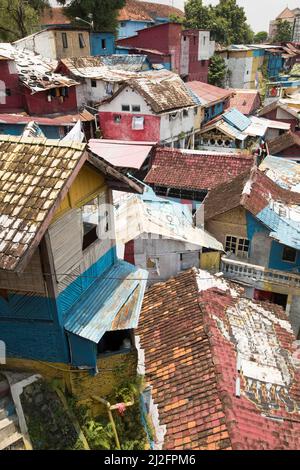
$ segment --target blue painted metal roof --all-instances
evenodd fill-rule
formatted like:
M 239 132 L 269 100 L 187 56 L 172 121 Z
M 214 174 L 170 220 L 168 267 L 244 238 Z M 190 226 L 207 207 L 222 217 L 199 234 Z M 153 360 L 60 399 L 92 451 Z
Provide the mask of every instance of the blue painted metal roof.
M 148 273 L 147 271 L 139 269 L 132 265 L 123 261 L 118 261 L 114 266 L 107 271 L 98 279 L 93 284 L 82 296 L 71 310 L 64 326 L 67 331 L 96 343 L 98 343 L 106 331 L 117 329 L 130 329 L 136 327 L 139 319 L 142 301 L 147 281 Z
M 289 210 L 288 205 L 286 208 L 286 215 L 279 215 L 270 205 L 266 207 L 259 213 L 256 216 L 259 220 L 271 230 L 270 235 L 273 239 L 274 238 L 284 245 L 289 246 L 297 250 L 300 250 L 300 225 L 297 220 L 293 220 L 288 216 Z
M 223 118 L 226 122 L 235 127 L 240 131 L 244 131 L 245 129 L 251 125 L 251 120 L 235 108 L 232 108 L 231 110 L 223 114 Z

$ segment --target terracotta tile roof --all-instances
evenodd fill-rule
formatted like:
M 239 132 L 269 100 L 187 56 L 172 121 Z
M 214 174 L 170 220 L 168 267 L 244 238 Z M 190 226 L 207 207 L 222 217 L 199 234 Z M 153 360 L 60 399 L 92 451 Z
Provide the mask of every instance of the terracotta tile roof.
M 232 90 L 236 93 L 230 100 L 230 108 L 235 108 L 242 113 L 246 115 L 250 115 L 254 113 L 261 105 L 261 98 L 259 92 L 255 90 Z
M 187 87 L 193 91 L 200 100 L 202 105 L 211 105 L 218 102 L 223 101 L 227 98 L 233 95 L 234 91 L 232 90 L 225 89 L 218 87 L 205 83 L 198 81 L 192 81 L 186 83 Z
M 64 12 L 64 8 L 55 7 L 53 8 L 45 8 L 41 14 L 40 17 L 40 24 L 46 26 L 51 25 L 55 26 L 56 25 L 69 25 L 71 24 L 71 20 L 66 16 Z
M 271 200 L 279 202 L 285 205 L 300 205 L 300 193 L 293 192 L 278 185 L 262 172 L 256 168 L 253 168 L 252 171 L 248 171 L 229 182 L 219 185 L 209 192 L 204 202 L 205 220 L 209 220 L 211 218 L 228 211 L 241 205 L 243 207 L 255 216 L 268 206 Z
M 16 270 L 28 252 L 36 248 L 46 228 L 47 221 L 56 208 L 64 193 L 71 178 L 82 165 L 85 158 L 85 144 L 65 144 L 53 140 L 16 137 L 0 136 L 0 204 L 1 208 L 0 217 L 0 269 L 11 270 Z
M 299 369 L 294 368 L 295 338 L 286 316 L 281 307 L 265 303 L 258 303 L 242 297 L 243 291 L 234 284 L 212 276 L 208 272 L 191 269 L 164 283 L 154 285 L 145 293 L 138 331 L 141 346 L 145 355 L 146 382 L 151 385 L 154 403 L 158 405 L 159 424 L 166 427 L 163 449 L 181 450 L 254 449 L 298 449 L 300 445 L 300 397 L 299 390 L 300 380 Z M 240 380 L 240 396 L 236 396 L 236 381 Z
M 290 147 L 295 145 L 299 147 L 300 147 L 300 136 L 299 136 L 291 131 L 288 132 L 279 136 L 271 141 L 268 142 L 269 152 L 270 155 L 275 155 L 286 149 L 290 148 Z
M 231 154 L 208 152 L 195 152 L 195 153 L 165 148 L 157 148 L 152 161 L 151 168 L 145 179 L 145 183 L 168 187 L 201 190 L 210 190 L 223 182 L 230 181 L 240 174 L 251 168 L 253 164 L 253 156 L 244 154 Z
M 276 18 L 276 20 L 282 19 L 283 20 L 289 18 L 293 18 L 295 17 L 295 13 L 290 9 L 287 6 Z
M 134 0 L 127 0 L 125 6 L 119 11 L 118 21 L 126 21 L 130 20 L 145 21 L 153 22 L 157 18 L 168 18 L 173 15 L 183 18 L 184 14 L 180 9 L 167 5 L 156 3 L 147 2 Z

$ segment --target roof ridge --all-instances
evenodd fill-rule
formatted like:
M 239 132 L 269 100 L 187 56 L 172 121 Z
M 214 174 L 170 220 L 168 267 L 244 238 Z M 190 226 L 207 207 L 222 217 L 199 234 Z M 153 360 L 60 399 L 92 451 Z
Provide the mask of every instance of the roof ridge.
M 26 144 L 39 145 L 55 147 L 65 147 L 76 150 L 85 150 L 87 143 L 82 143 L 71 141 L 64 141 L 56 139 L 51 139 L 43 137 L 26 137 L 22 136 L 0 135 L 0 142 L 22 143 Z M 33 119 L 34 121 L 34 116 Z

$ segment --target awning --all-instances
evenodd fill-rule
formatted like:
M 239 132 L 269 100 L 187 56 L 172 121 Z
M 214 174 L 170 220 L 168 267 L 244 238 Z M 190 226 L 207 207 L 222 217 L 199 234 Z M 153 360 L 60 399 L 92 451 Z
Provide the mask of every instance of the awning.
M 123 261 L 118 261 L 114 266 L 107 271 L 96 281 L 93 284 L 71 310 L 64 326 L 65 330 L 95 343 L 98 343 L 107 331 L 137 328 L 138 322 L 143 298 L 148 276 L 148 272 Z
M 153 147 L 157 143 L 153 142 L 126 142 L 114 141 L 103 139 L 91 139 L 89 142 L 89 149 L 95 154 L 117 167 L 126 168 L 140 169 L 144 163 Z

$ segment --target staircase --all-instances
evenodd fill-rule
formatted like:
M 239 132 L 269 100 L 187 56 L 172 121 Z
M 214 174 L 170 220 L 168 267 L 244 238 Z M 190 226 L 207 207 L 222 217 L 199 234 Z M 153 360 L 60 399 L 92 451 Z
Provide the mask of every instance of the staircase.
M 18 426 L 18 418 L 16 413 L 14 404 L 10 392 L 10 387 L 8 382 L 4 376 L 0 375 L 0 450 L 24 450 L 25 448 L 22 434 L 20 432 Z

